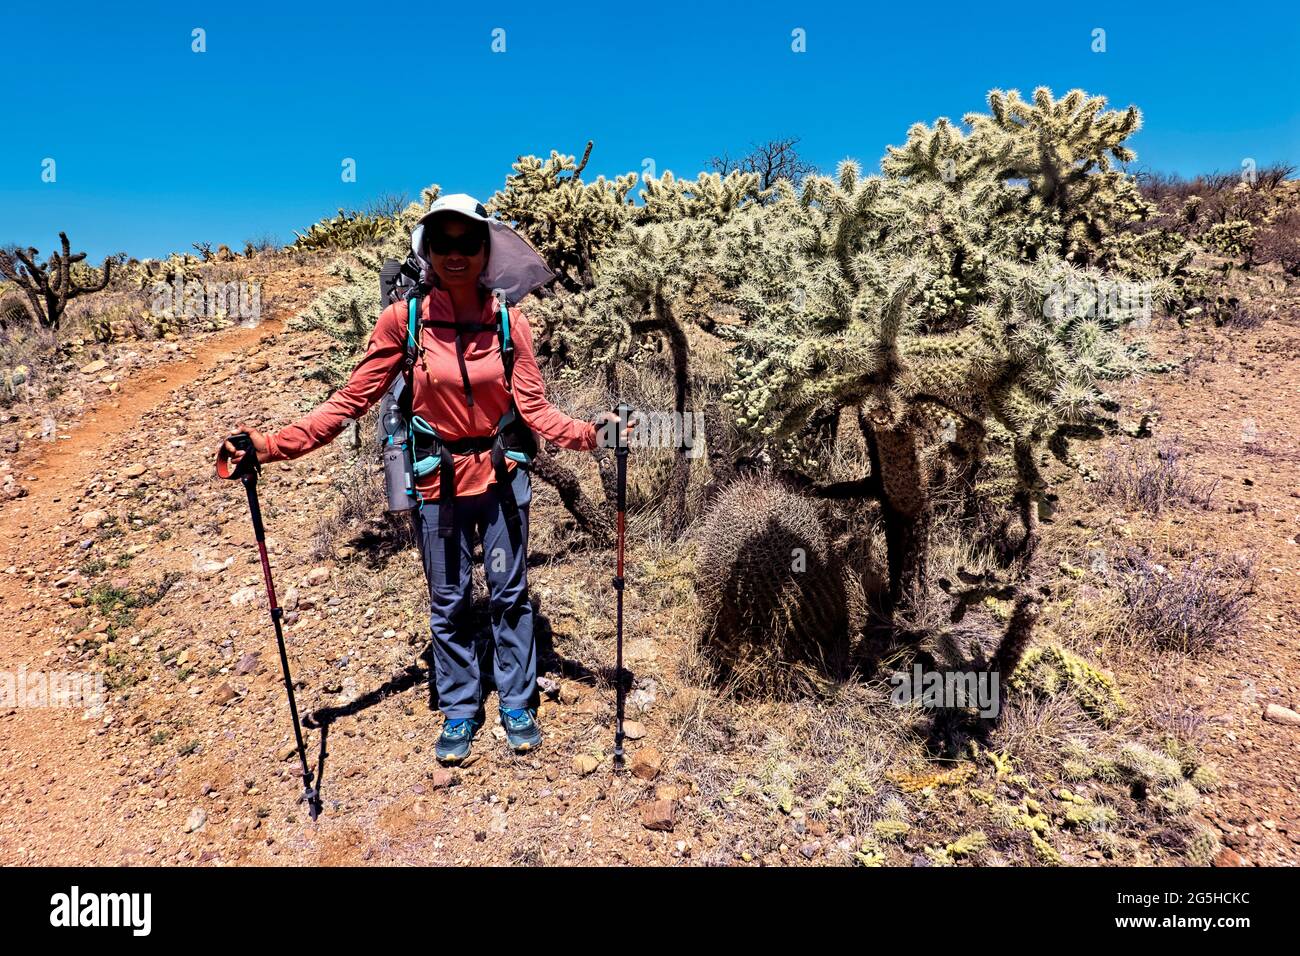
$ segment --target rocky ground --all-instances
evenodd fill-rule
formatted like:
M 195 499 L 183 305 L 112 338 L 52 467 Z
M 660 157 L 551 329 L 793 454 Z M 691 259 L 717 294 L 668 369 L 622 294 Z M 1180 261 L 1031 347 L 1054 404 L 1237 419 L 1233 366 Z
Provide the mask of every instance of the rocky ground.
M 1095 781 L 1069 785 L 1016 749 L 1011 727 L 1001 754 L 930 773 L 904 727 L 842 721 L 836 714 L 880 712 L 878 688 L 850 687 L 836 704 L 740 705 L 696 681 L 689 551 L 642 540 L 631 554 L 628 597 L 628 664 L 633 673 L 628 770 L 612 772 L 612 556 L 585 543 L 551 489 L 537 483 L 530 581 L 543 621 L 545 747 L 532 757 L 509 755 L 499 727 L 485 729 L 467 766 L 447 772 L 431 758 L 440 719 L 427 705 L 427 598 L 418 559 L 366 505 L 371 476 L 354 464 L 345 440 L 299 462 L 268 466 L 261 483 L 271 565 L 280 591 L 300 705 L 327 726 L 308 735 L 313 763 L 325 738 L 322 818 L 313 825 L 297 800 L 301 785 L 243 490 L 212 475 L 215 444 L 242 419 L 279 428 L 320 398 L 320 385 L 304 377 L 326 342 L 283 325 L 322 286 L 318 268 L 294 267 L 263 292 L 265 321 L 190 339 L 114 346 L 70 374 L 86 404 L 43 436 L 39 407 L 12 411 L 0 519 L 0 592 L 9 625 L 0 635 L 0 659 L 7 670 L 102 672 L 110 699 L 102 709 L 16 707 L 0 711 L 0 864 L 850 863 L 1178 863 L 1185 847 L 1124 792 Z M 1045 618 L 1045 631 L 1112 672 L 1134 711 L 1123 731 L 1148 737 L 1174 724 L 1195 736 L 1224 779 L 1189 813 L 1220 836 L 1219 865 L 1292 864 L 1300 860 L 1300 678 L 1294 646 L 1300 596 L 1300 464 L 1292 412 L 1300 405 L 1300 315 L 1282 294 L 1254 329 L 1156 328 L 1154 352 L 1176 370 L 1125 386 L 1125 420 L 1150 422 L 1159 440 L 1178 440 L 1194 473 L 1220 479 L 1210 505 L 1149 515 L 1100 498 L 1081 480 L 1066 485 L 1046 542 L 1068 588 L 1089 554 L 1139 543 L 1183 560 L 1196 553 L 1255 554 L 1257 570 L 1245 623 L 1228 643 L 1204 653 L 1154 652 L 1118 635 L 1075 626 L 1077 603 Z M 1067 805 L 1084 800 L 1119 809 L 1119 824 L 1071 829 Z M 1095 468 L 1144 439 L 1123 437 L 1086 451 Z M 1051 712 L 1026 708 L 1026 713 L 1052 744 Z M 993 838 L 986 845 L 954 842 L 977 825 Z M 1001 806 L 1034 823 L 1026 829 L 990 813 Z M 570 454 L 565 460 L 594 477 L 593 462 Z

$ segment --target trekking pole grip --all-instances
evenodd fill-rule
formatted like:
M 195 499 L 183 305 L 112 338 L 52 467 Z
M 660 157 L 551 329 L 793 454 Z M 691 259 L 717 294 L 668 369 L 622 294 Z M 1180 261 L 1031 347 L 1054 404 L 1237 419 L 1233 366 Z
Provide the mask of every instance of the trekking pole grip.
M 617 497 L 617 510 L 620 514 L 626 510 L 626 464 L 629 448 L 627 432 L 631 416 L 635 413 L 633 407 L 625 402 L 620 402 L 614 411 L 618 419 L 614 424 L 615 430 L 615 453 L 618 466 Z
M 218 449 L 216 457 L 216 474 L 223 479 L 241 479 L 247 476 L 256 476 L 260 469 L 256 448 L 250 435 L 246 432 L 239 432 L 230 436 L 222 442 Z M 227 443 L 233 445 L 237 451 L 243 452 L 243 456 L 238 463 L 233 463 L 230 454 L 225 447 Z

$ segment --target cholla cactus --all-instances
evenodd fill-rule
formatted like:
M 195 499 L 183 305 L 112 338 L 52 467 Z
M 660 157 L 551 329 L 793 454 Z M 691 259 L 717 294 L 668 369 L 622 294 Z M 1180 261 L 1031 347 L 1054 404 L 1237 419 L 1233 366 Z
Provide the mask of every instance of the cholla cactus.
M 1223 848 L 1217 833 L 1207 827 L 1198 826 L 1186 843 L 1186 856 L 1189 863 L 1194 866 L 1205 867 L 1211 866 Z
M 1007 684 L 1011 689 L 1048 698 L 1063 694 L 1070 695 L 1083 710 L 1104 726 L 1113 725 L 1126 711 L 1127 707 L 1112 678 L 1065 649 L 1055 645 L 1033 647 L 1025 654 Z M 1156 768 L 1178 767 L 1177 762 L 1133 743 L 1130 749 L 1121 751 L 1122 765 L 1137 775 L 1156 777 Z M 1067 756 L 1079 761 L 1079 754 L 1072 753 Z M 1166 774 L 1158 779 L 1175 779 Z
M 844 163 L 836 178 L 809 179 L 801 200 L 787 194 L 760 208 L 774 241 L 754 250 L 741 273 L 734 264 L 718 266 L 743 324 L 720 332 L 736 342 L 734 386 L 726 397 L 737 410 L 737 424 L 770 447 L 804 431 L 811 418 L 827 409 L 861 409 L 889 525 L 906 555 L 891 555 L 895 598 L 921 583 L 935 463 L 956 452 L 971 478 L 997 469 L 1011 478 L 1009 499 L 1020 515 L 1029 552 L 1039 504 L 1046 490 L 1036 462 L 1044 449 L 1059 451 L 1069 430 L 1083 428 L 1102 414 L 1104 381 L 1123 377 L 1140 368 L 1142 355 L 1125 346 L 1117 334 L 1151 299 L 1095 304 L 1109 277 L 1046 257 L 1024 263 L 984 210 L 997 185 L 978 177 L 951 188 L 934 184 L 912 187 L 876 177 L 860 178 L 855 164 Z M 714 247 L 719 253 L 755 229 L 744 215 L 720 227 Z M 935 441 L 945 416 L 961 425 L 960 443 Z M 771 281 L 773 276 L 798 276 L 798 295 L 791 295 L 791 279 Z
M 292 320 L 291 328 L 324 332 L 336 341 L 336 345 L 308 375 L 323 382 L 334 388 L 342 387 L 355 364 L 357 354 L 363 350 L 371 334 L 380 311 L 379 278 L 383 257 L 359 251 L 347 259 L 336 262 L 327 269 L 328 273 L 341 279 L 341 283 L 326 290 Z
M 298 237 L 288 248 L 293 251 L 346 250 L 362 246 L 371 246 L 390 240 L 401 231 L 398 219 L 382 216 L 373 216 L 358 212 L 349 213 L 340 207 L 337 216 L 325 219 L 311 225 L 305 233 L 294 233 Z
M 724 178 L 718 173 L 700 173 L 694 181 L 676 179 L 670 171 L 658 179 L 644 177 L 641 195 L 644 204 L 635 211 L 635 218 L 638 223 L 668 222 L 690 219 L 708 220 L 717 223 L 725 222 L 741 209 L 754 202 L 761 202 L 771 192 L 759 190 L 760 177 L 758 173 L 745 173 L 733 171 Z
M 905 145 L 891 148 L 881 166 L 888 175 L 917 183 L 943 183 L 953 190 L 982 178 L 993 178 L 1001 188 L 990 212 L 998 227 L 1026 259 L 1053 254 L 1077 265 L 1100 264 L 1104 242 L 1130 223 L 1146 218 L 1152 212 L 1131 177 L 1113 168 L 1113 162 L 1130 162 L 1135 156 L 1123 142 L 1140 129 L 1141 117 L 1135 106 L 1123 111 L 1107 111 L 1105 97 L 1091 97 L 1076 88 L 1058 101 L 1046 87 L 1038 87 L 1027 102 L 1014 90 L 989 92 L 989 114 L 971 113 L 963 118 L 969 134 L 942 117 L 931 128 L 919 123 L 910 129 Z
M 1114 759 L 1115 766 L 1130 779 L 1148 786 L 1162 785 L 1169 786 L 1177 785 L 1182 779 L 1182 768 L 1178 761 L 1136 742 L 1127 742 L 1120 747 Z
M 117 257 L 107 257 L 99 270 L 89 270 L 82 265 L 87 253 L 73 253 L 66 232 L 59 234 L 62 252 L 51 252 L 44 263 L 37 264 L 38 250 L 33 247 L 0 251 L 0 280 L 11 283 L 22 291 L 30 304 L 32 313 L 44 327 L 57 330 L 69 300 L 103 290 L 110 282 L 114 265 L 122 261 Z
M 1128 163 L 1136 156 L 1123 142 L 1141 128 L 1141 112 L 1133 105 L 1122 111 L 1107 111 L 1107 99 L 1075 89 L 1057 101 L 1046 87 L 1035 88 L 1031 101 L 1022 100 L 1018 92 L 994 90 L 988 96 L 990 114 L 970 114 L 965 118 L 978 149 L 1000 167 L 1002 175 L 1028 183 L 1021 206 L 1026 221 L 1050 221 L 1062 228 L 1062 245 L 1044 250 L 1079 264 L 1094 263 L 1102 240 L 1127 223 L 1144 217 L 1151 211 L 1131 177 L 1113 168 L 1113 162 Z
M 593 264 L 597 256 L 613 243 L 620 230 L 630 219 L 632 201 L 628 195 L 639 177 L 633 172 L 609 181 L 602 176 L 588 184 L 580 177 L 590 157 L 592 144 L 589 140 L 581 161 L 553 150 L 546 161 L 534 156 L 521 156 L 512 166 L 514 171 L 488 204 L 489 210 L 514 224 L 533 244 L 556 274 L 561 287 L 573 293 L 594 285 Z

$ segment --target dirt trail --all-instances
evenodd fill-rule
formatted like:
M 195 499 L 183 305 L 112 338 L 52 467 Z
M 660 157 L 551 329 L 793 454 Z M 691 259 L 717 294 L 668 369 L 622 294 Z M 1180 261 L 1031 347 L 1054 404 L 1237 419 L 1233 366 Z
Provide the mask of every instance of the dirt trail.
M 35 481 L 27 484 L 29 495 L 0 507 L 0 532 L 11 543 L 17 524 L 41 517 L 43 510 L 86 479 L 87 461 L 110 460 L 123 457 L 114 444 L 120 437 L 137 430 L 143 413 L 155 407 L 166 397 L 189 385 L 282 328 L 282 320 L 271 319 L 254 327 L 239 326 L 214 335 L 204 343 L 199 354 L 144 370 L 122 384 L 118 396 L 95 407 L 64 436 L 45 445 L 39 459 L 27 466 L 26 471 Z
M 58 644 L 49 634 L 58 587 L 50 568 L 62 550 L 57 535 L 69 519 L 68 498 L 75 499 L 88 474 L 108 462 L 123 459 L 123 451 L 147 436 L 141 434 L 141 416 L 282 328 L 281 318 L 270 318 L 255 327 L 239 326 L 207 337 L 194 356 L 144 369 L 122 382 L 118 395 L 97 405 L 63 437 L 42 446 L 40 458 L 24 466 L 26 496 L 0 505 L 0 568 L 0 598 L 11 626 L 0 629 L 0 660 L 6 670 L 41 671 Z M 40 784 L 41 805 L 8 806 L 8 792 L 0 801 L 0 862 L 13 863 L 36 855 L 45 862 L 87 862 L 117 824 L 98 811 L 113 770 L 92 744 L 98 729 L 76 709 L 44 707 L 0 714 L 0 748 L 6 776 L 17 769 Z M 45 831 L 41 847 L 15 842 L 9 832 L 17 825 Z M 20 566 L 35 572 L 30 577 L 16 572 Z M 54 856 L 47 856 L 45 847 L 59 847 Z

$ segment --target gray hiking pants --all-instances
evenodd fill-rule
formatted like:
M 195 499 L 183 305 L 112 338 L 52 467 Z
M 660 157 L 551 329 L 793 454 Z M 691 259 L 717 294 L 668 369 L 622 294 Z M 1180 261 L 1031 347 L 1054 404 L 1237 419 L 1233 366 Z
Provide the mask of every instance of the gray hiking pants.
M 482 703 L 481 662 L 488 656 L 480 646 L 471 618 L 472 598 L 471 562 L 475 540 L 482 539 L 494 651 L 492 669 L 501 708 L 514 709 L 536 706 L 536 649 L 533 630 L 534 612 L 528 598 L 526 566 L 530 475 L 516 467 L 512 484 L 521 517 L 520 534 L 510 534 L 494 483 L 482 494 L 455 498 L 453 535 L 447 539 L 438 536 L 438 502 L 429 502 L 419 507 L 416 522 L 417 536 L 429 589 L 434 679 L 440 711 L 451 719 L 477 717 Z

